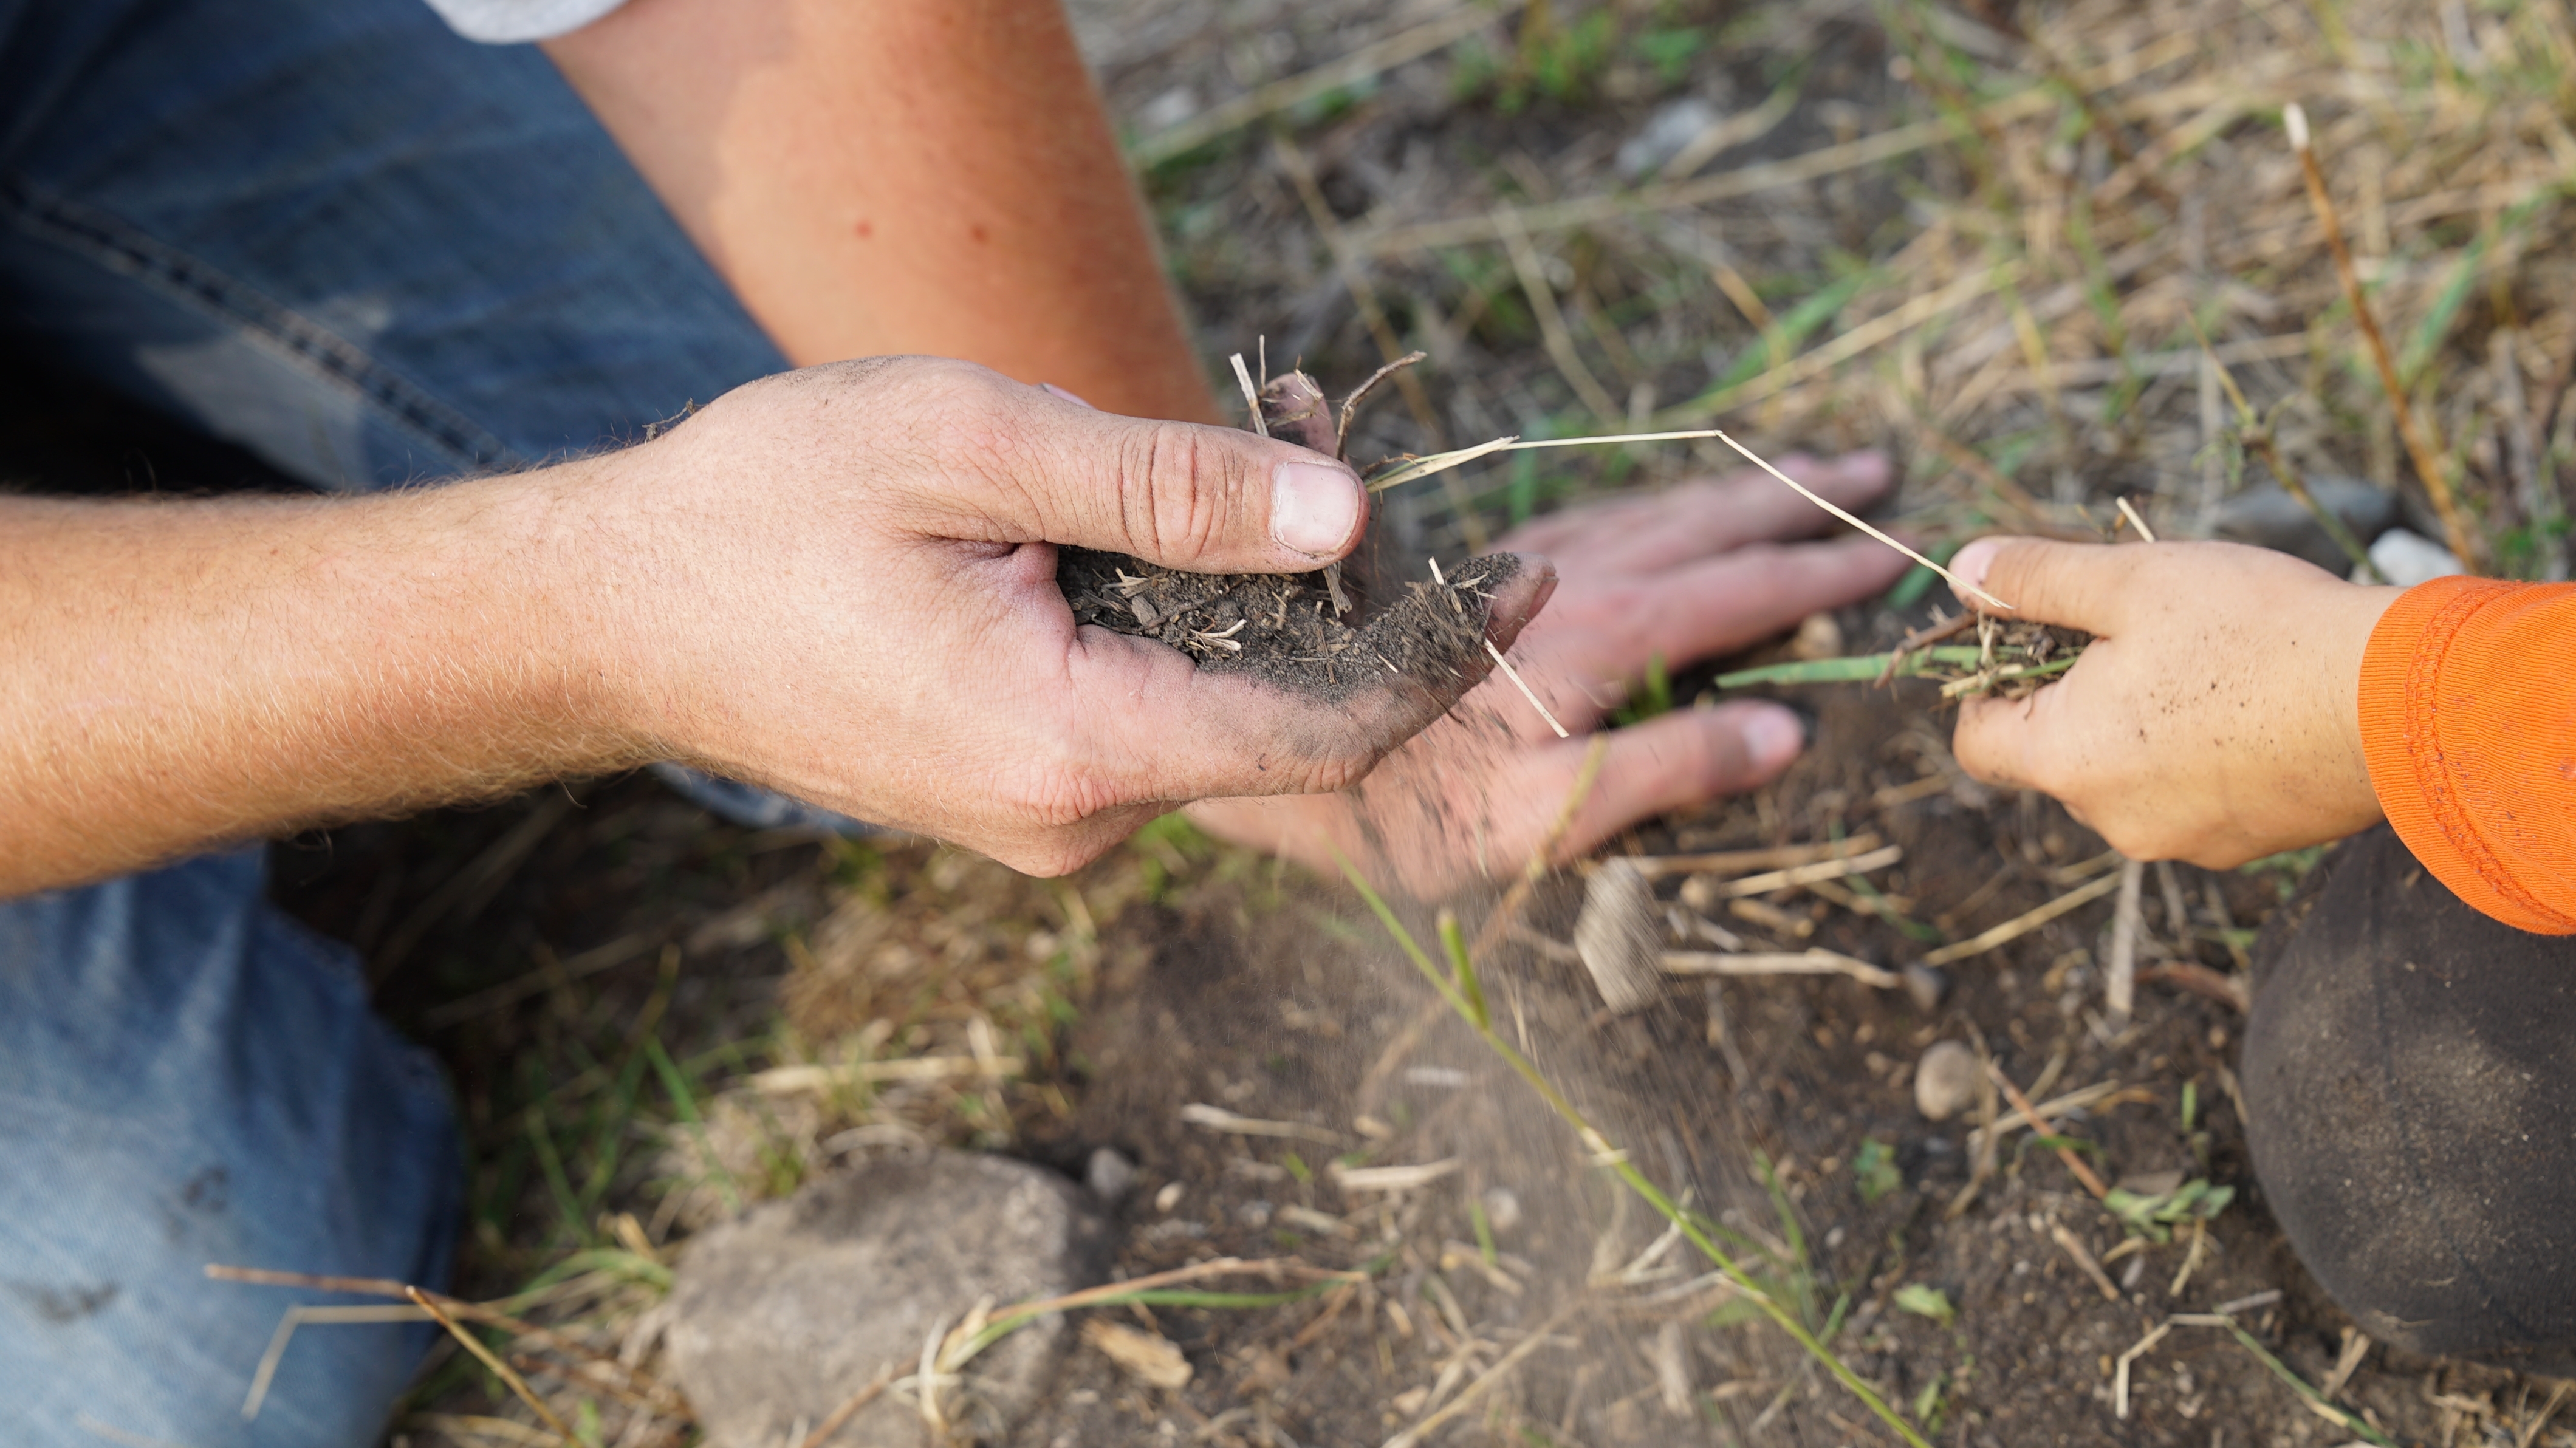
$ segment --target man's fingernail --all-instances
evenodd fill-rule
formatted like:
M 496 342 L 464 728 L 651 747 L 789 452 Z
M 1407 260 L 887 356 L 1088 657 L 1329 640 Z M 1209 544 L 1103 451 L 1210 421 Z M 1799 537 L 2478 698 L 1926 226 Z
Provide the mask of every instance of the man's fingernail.
M 1784 708 L 1767 708 L 1748 714 L 1741 726 L 1742 738 L 1756 770 L 1765 773 L 1784 767 L 1799 754 L 1804 745 L 1804 731 L 1796 715 Z
M 1091 410 L 1098 410 L 1084 398 L 1068 389 L 1052 383 L 1040 383 L 1040 389 L 1058 398 Z
M 1990 537 L 1975 540 L 1960 549 L 1947 566 L 1953 574 L 1971 587 L 1982 588 L 1992 561 L 2005 541 L 2000 538 Z
M 1285 548 L 1311 556 L 1337 555 L 1357 528 L 1365 497 L 1357 476 L 1345 468 L 1323 463 L 1287 462 L 1276 467 L 1271 514 L 1272 536 Z

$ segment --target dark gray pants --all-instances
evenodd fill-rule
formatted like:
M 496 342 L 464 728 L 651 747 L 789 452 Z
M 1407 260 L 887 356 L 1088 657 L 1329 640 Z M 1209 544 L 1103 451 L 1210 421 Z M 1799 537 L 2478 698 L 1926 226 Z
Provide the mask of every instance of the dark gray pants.
M 2372 1338 L 2430 1355 L 2462 1355 L 2552 1376 L 2576 1373 L 2576 939 L 2519 933 L 2465 906 L 2383 826 L 2340 845 L 2268 927 L 2256 954 L 2254 1002 L 2241 1060 L 2255 1170 L 2272 1209 L 2307 1268 Z

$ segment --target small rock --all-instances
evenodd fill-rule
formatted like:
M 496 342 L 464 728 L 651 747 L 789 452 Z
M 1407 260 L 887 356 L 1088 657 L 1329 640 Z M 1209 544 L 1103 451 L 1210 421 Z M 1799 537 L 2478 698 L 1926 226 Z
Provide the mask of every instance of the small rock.
M 2403 528 L 2391 528 L 2370 545 L 2367 554 L 2386 582 L 2401 587 L 2411 587 L 2434 579 L 2462 574 L 2468 571 L 2454 553 L 2439 544 Z M 2355 567 L 2353 581 L 2365 582 Z
M 1967 1046 L 1955 1041 L 1940 1041 L 1928 1048 L 1918 1061 L 1913 1082 L 1917 1107 L 1923 1116 L 1934 1121 L 1947 1120 L 1975 1102 L 1979 1068 L 1976 1056 Z
M 1199 98 L 1189 85 L 1179 85 L 1160 93 L 1147 102 L 1136 114 L 1136 123 L 1141 134 L 1148 134 L 1169 129 L 1190 119 L 1200 108 Z
M 1512 1232 L 1522 1220 L 1522 1208 L 1516 1193 L 1508 1187 L 1497 1186 L 1488 1189 L 1482 1196 L 1482 1204 L 1490 1229 L 1498 1235 Z
M 1837 620 L 1831 612 L 1818 612 L 1803 619 L 1789 643 L 1788 651 L 1793 659 L 1811 661 L 1840 657 L 1845 651 L 1844 635 Z
M 1114 1148 L 1104 1146 L 1093 1150 L 1086 1164 L 1085 1182 L 1092 1194 L 1105 1206 L 1116 1206 L 1133 1187 L 1138 1172 L 1134 1163 Z
M 1657 110 L 1637 133 L 1619 146 L 1615 159 L 1616 168 L 1623 178 L 1633 182 L 1661 169 L 1702 133 L 1723 119 L 1720 110 L 1707 100 L 1696 95 L 1680 97 Z
M 1066 1293 L 1096 1278 L 1107 1235 L 1071 1183 L 1036 1167 L 999 1157 L 944 1151 L 884 1159 L 824 1179 L 696 1237 L 675 1273 L 667 1338 L 674 1371 L 712 1448 L 754 1448 L 794 1441 L 888 1364 L 909 1372 L 930 1333 L 988 1297 L 999 1304 Z M 984 1350 L 942 1401 L 952 1419 L 980 1440 L 998 1439 L 1044 1392 L 1070 1339 L 1065 1318 L 1034 1321 Z M 889 1394 L 861 1411 L 835 1438 L 835 1448 L 917 1448 L 923 1431 L 916 1407 Z
M 1908 964 L 1902 971 L 1903 984 L 1908 996 L 1917 1009 L 1926 1014 L 1936 1011 L 1945 999 L 1949 985 L 1948 976 L 1938 968 L 1919 964 Z
M 2219 538 L 2288 552 L 2340 576 L 2351 562 L 2307 509 L 2275 482 L 2265 482 L 2229 497 L 2221 504 L 2213 520 L 2213 533 Z M 2392 526 L 2399 516 L 2398 495 L 2361 479 L 2318 474 L 2305 479 L 2312 495 L 2366 544 Z
M 1135 1378 L 1153 1387 L 1175 1390 L 1188 1385 L 1195 1372 L 1176 1344 L 1158 1334 L 1142 1331 L 1100 1318 L 1090 1318 L 1083 1323 L 1082 1338 Z

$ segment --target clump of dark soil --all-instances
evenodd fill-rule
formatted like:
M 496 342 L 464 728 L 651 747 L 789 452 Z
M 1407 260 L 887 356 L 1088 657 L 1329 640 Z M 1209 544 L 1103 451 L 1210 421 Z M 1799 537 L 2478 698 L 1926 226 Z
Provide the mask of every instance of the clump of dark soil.
M 1154 639 L 1189 653 L 1205 669 L 1242 672 L 1306 692 L 1332 698 L 1396 675 L 1431 681 L 1468 672 L 1478 658 L 1495 590 L 1521 570 L 1514 555 L 1483 556 L 1464 564 L 1436 583 L 1409 582 L 1356 626 L 1336 608 L 1321 575 L 1197 574 L 1156 567 L 1124 555 L 1066 548 L 1059 563 L 1058 579 L 1078 622 Z
M 1378 551 L 1364 543 L 1355 562 L 1304 574 L 1203 574 L 1165 568 L 1120 553 L 1070 548 L 1061 551 L 1057 579 L 1078 622 L 1154 639 L 1189 654 L 1204 669 L 1244 673 L 1311 695 L 1335 700 L 1364 685 L 1383 686 L 1389 677 L 1410 678 L 1441 692 L 1452 680 L 1482 677 L 1483 643 L 1494 598 L 1523 567 L 1516 555 L 1479 556 L 1429 581 L 1403 581 L 1365 563 Z M 1383 370 L 1334 411 L 1320 386 L 1304 372 L 1289 372 L 1258 389 L 1264 433 L 1340 459 L 1350 421 Z

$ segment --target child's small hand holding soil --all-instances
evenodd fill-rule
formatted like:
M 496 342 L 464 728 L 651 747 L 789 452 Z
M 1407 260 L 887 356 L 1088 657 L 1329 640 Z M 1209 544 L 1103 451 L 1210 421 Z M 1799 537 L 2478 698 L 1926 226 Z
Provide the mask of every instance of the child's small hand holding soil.
M 2233 544 L 2192 542 L 2105 546 L 1990 537 L 1968 545 L 1950 564 L 1959 577 L 2015 606 L 2014 620 L 2057 624 L 2097 635 L 2071 670 L 2026 699 L 1965 700 L 1953 745 L 1960 765 L 1982 780 L 2045 791 L 2132 859 L 2180 859 L 2215 868 L 2348 835 L 2382 817 L 2361 743 L 2358 696 L 2362 660 L 2375 624 L 2400 591 L 2349 584 L 2287 554 Z

